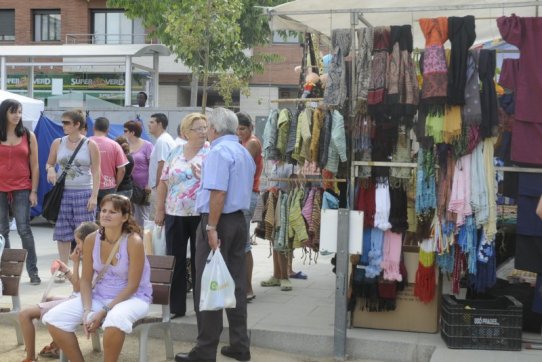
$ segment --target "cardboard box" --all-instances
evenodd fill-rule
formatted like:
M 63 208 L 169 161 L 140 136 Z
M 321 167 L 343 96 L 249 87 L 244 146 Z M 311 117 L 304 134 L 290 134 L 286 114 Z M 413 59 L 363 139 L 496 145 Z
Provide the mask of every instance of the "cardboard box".
M 380 312 L 369 312 L 360 308 L 364 305 L 361 300 L 357 301 L 355 310 L 352 313 L 351 323 L 353 327 L 357 327 L 390 330 L 434 333 L 438 332 L 439 322 L 441 287 L 438 276 L 436 277 L 437 283 L 436 295 L 430 303 L 426 304 L 420 301 L 414 294 L 414 285 L 418 261 L 418 253 L 410 252 L 404 252 L 405 264 L 408 275 L 408 284 L 403 291 L 397 294 L 396 311 Z

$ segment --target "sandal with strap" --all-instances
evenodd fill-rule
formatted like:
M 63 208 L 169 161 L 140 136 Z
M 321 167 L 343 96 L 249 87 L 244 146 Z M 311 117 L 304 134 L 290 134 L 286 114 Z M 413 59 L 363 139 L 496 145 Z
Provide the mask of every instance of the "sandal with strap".
M 280 279 L 273 277 L 272 277 L 265 281 L 261 281 L 261 283 L 260 283 L 262 287 L 269 287 L 280 286 L 281 284 L 281 283 Z
M 59 348 L 55 342 L 53 341 L 48 345 L 43 348 L 39 353 L 38 355 L 42 357 L 57 359 L 60 358 L 60 352 Z

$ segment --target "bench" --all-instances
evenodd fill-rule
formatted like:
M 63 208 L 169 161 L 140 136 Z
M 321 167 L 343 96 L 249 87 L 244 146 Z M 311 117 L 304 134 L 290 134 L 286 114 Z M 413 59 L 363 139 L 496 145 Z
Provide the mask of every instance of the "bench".
M 139 362 L 145 362 L 150 360 L 147 355 L 148 334 L 151 328 L 158 327 L 162 329 L 164 333 L 164 340 L 167 359 L 174 359 L 173 346 L 171 336 L 170 305 L 169 307 L 171 283 L 175 261 L 174 256 L 166 256 L 148 255 L 147 258 L 149 262 L 151 270 L 151 281 L 153 289 L 153 297 L 152 304 L 161 306 L 162 311 L 161 316 L 147 316 L 135 322 L 133 326 L 133 333 L 139 333 Z M 93 350 L 99 352 L 101 349 L 99 333 L 92 333 L 92 340 Z M 68 360 L 61 350 L 60 357 L 60 362 L 68 362 Z
M 27 254 L 27 251 L 23 249 L 4 249 L 2 255 L 0 263 L 0 277 L 2 281 L 2 296 L 11 296 L 12 302 L 12 308 L 2 308 L 0 311 L 0 318 L 5 318 L 10 320 L 15 327 L 18 346 L 24 344 L 22 333 L 18 319 L 18 315 L 21 309 L 21 304 L 19 294 L 19 288 L 20 280 L 23 270 Z

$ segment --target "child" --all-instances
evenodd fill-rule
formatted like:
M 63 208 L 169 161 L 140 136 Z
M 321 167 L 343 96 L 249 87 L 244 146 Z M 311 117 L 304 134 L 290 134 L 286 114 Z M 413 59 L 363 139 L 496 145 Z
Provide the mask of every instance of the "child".
M 82 222 L 74 232 L 74 236 L 77 244 L 69 258 L 73 261 L 73 272 L 68 268 L 66 264 L 59 260 L 55 261 L 59 264 L 59 271 L 65 274 L 66 278 L 73 284 L 73 292 L 71 297 L 59 299 L 53 299 L 37 304 L 39 305 L 22 310 L 19 314 L 19 319 L 23 334 L 26 350 L 26 359 L 22 362 L 31 362 L 36 361 L 35 350 L 35 328 L 32 320 L 40 318 L 49 310 L 60 303 L 72 297 L 74 293 L 79 293 L 79 266 L 82 254 L 83 246 L 83 242 L 86 237 L 94 231 L 98 230 L 99 226 L 93 222 Z M 40 351 L 39 355 L 43 357 L 55 358 L 59 358 L 59 350 L 55 343 L 53 342 L 46 346 Z

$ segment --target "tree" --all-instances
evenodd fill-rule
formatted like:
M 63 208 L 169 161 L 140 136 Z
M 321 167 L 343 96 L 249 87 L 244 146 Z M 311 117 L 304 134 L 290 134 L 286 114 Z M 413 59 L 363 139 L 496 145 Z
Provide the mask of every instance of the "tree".
M 231 89 L 237 87 L 246 94 L 248 89 L 248 83 L 254 73 L 263 71 L 264 64 L 277 58 L 271 55 L 250 56 L 247 51 L 255 46 L 266 44 L 269 40 L 271 33 L 267 18 L 258 6 L 272 6 L 285 2 L 284 0 L 115 0 L 108 0 L 108 7 L 124 8 L 129 18 L 141 18 L 146 29 L 151 29 L 151 36 L 159 39 L 164 45 L 168 46 L 179 59 L 192 70 L 194 76 L 201 76 L 203 80 L 203 91 L 202 110 L 205 112 L 209 74 L 212 73 L 218 75 L 217 89 L 228 105 L 231 100 Z

